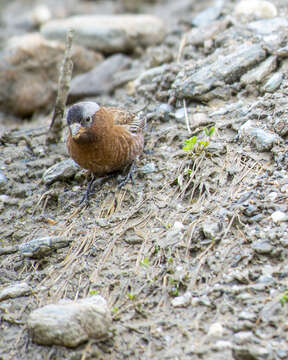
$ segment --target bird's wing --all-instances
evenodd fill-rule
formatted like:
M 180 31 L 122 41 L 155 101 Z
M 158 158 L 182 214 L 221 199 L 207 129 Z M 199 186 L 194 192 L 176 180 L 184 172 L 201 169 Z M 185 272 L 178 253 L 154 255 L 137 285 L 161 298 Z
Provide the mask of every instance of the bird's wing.
M 145 128 L 146 124 L 146 116 L 143 115 L 145 114 L 141 112 L 137 114 L 137 117 L 136 114 L 132 121 L 128 126 L 127 124 L 127 128 L 130 132 L 135 133 L 143 132 Z
M 115 126 L 116 125 L 120 125 L 127 129 L 128 131 L 132 133 L 136 133 L 143 132 L 144 129 L 146 125 L 146 118 L 142 112 L 140 112 L 136 115 L 126 110 L 121 109 L 114 107 L 106 107 L 106 111 L 107 110 L 112 114 Z
M 116 107 L 105 107 L 106 110 L 112 115 L 114 122 L 115 125 L 128 125 L 132 123 L 134 118 L 135 118 L 135 114 L 132 113 L 126 110 L 121 109 Z

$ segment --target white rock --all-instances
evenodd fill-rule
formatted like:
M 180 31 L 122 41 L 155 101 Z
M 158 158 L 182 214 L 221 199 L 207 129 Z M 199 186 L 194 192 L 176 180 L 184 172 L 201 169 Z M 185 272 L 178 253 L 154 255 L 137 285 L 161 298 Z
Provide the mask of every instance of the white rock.
M 241 0 L 236 6 L 234 11 L 236 16 L 247 16 L 252 15 L 258 18 L 272 18 L 277 16 L 277 9 L 275 5 L 268 1 L 262 0 Z
M 278 195 L 278 193 L 276 192 L 271 192 L 267 195 L 266 199 L 271 201 L 275 201 L 277 199 Z
M 272 217 L 273 222 L 278 223 L 283 222 L 288 220 L 288 216 L 283 212 L 281 211 L 276 211 L 271 214 L 271 219 Z
M 187 291 L 184 295 L 180 296 L 177 297 L 172 300 L 171 303 L 173 307 L 184 307 L 188 306 L 191 302 L 192 295 L 191 292 Z
M 71 28 L 75 30 L 75 42 L 79 43 L 84 46 L 106 53 L 112 53 L 125 51 L 133 49 L 138 46 L 144 46 L 153 45 L 161 42 L 165 35 L 165 28 L 164 23 L 160 18 L 150 15 L 91 15 L 89 16 L 77 16 L 61 20 L 54 20 L 44 24 L 41 28 L 41 33 L 46 37 L 50 39 L 64 40 L 67 32 Z
M 106 337 L 111 323 L 111 317 L 105 299 L 98 295 L 95 295 L 75 302 L 71 301 L 60 302 L 57 304 L 51 304 L 35 310 L 29 315 L 27 324 L 31 335 L 34 342 L 44 345 L 61 345 L 69 347 L 75 347 L 89 339 L 102 339 Z
M 51 19 L 51 13 L 49 9 L 46 5 L 42 4 L 35 7 L 32 12 L 32 19 L 33 19 L 35 24 L 40 25 L 44 24 L 45 23 Z
M 215 337 L 222 337 L 224 332 L 224 329 L 221 323 L 215 323 L 211 325 L 208 331 L 208 336 Z
M 173 229 L 180 231 L 183 231 L 184 230 L 184 226 L 182 222 L 178 221 L 175 221 L 174 226 L 173 224 Z
M 22 296 L 26 296 L 32 293 L 32 289 L 31 288 L 27 283 L 23 282 L 23 283 L 14 284 L 10 286 L 6 287 L 1 290 L 0 291 L 0 301 L 5 300 L 9 298 L 14 298 Z

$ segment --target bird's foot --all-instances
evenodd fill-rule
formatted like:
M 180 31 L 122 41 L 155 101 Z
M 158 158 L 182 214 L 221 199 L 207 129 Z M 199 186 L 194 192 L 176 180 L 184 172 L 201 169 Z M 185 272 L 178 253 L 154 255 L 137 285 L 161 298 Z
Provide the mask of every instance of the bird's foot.
M 83 203 L 87 205 L 89 204 L 89 197 L 93 192 L 95 188 L 96 185 L 102 185 L 114 175 L 110 175 L 110 174 L 97 179 L 96 178 L 94 174 L 92 174 L 92 178 L 88 185 L 83 197 L 82 198 L 79 205 L 82 205 Z
M 118 187 L 118 189 L 122 188 L 130 179 L 133 185 L 135 184 L 134 178 L 133 176 L 136 169 L 136 164 L 134 160 L 130 166 L 129 170 L 127 174 L 123 180 L 119 183 L 117 187 Z

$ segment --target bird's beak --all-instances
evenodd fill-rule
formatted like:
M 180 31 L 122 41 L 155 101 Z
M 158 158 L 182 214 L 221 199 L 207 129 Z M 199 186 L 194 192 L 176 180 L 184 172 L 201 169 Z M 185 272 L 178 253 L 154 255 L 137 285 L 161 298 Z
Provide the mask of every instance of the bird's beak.
M 80 131 L 82 126 L 78 123 L 74 123 L 69 126 L 69 127 L 71 135 L 73 138 L 78 137 L 80 135 Z

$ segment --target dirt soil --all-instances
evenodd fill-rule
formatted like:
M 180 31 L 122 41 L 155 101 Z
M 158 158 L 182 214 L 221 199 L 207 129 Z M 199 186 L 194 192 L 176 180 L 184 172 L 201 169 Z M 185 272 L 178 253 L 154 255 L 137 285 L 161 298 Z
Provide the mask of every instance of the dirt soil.
M 287 311 L 288 305 L 281 306 L 280 301 L 287 287 L 288 271 L 287 261 L 288 247 L 287 221 L 277 223 L 272 221 L 271 214 L 278 210 L 287 214 L 287 142 L 283 137 L 276 150 L 260 153 L 252 144 L 238 141 L 233 123 L 242 117 L 239 109 L 215 118 L 207 116 L 228 104 L 221 100 L 205 104 L 186 103 L 190 113 L 202 113 L 208 120 L 204 126 L 192 127 L 189 134 L 185 120 L 179 121 L 172 116 L 159 116 L 159 104 L 152 96 L 149 101 L 140 94 L 129 97 L 124 87 L 116 90 L 113 94 L 94 99 L 101 104 L 122 106 L 135 111 L 142 107 L 149 116 L 145 139 L 145 150 L 138 162 L 134 185 L 129 183 L 118 191 L 116 178 L 95 189 L 88 207 L 78 206 L 90 178 L 81 169 L 74 178 L 45 185 L 42 179 L 43 174 L 49 167 L 69 157 L 65 145 L 66 128 L 61 143 L 49 147 L 45 145 L 46 131 L 52 116 L 37 115 L 31 120 L 3 121 L 0 142 L 0 167 L 8 180 L 0 194 L 0 231 L 1 249 L 48 236 L 69 239 L 68 246 L 54 251 L 42 258 L 21 257 L 18 252 L 2 254 L 0 258 L 0 287 L 24 281 L 33 289 L 32 295 L 0 301 L 0 359 L 206 359 L 288 359 Z M 26 326 L 27 318 L 32 310 L 61 299 L 80 299 L 96 293 L 107 299 L 113 318 L 109 341 L 85 343 L 74 350 L 59 346 L 40 346 L 32 342 Z M 228 103 L 236 103 L 240 97 L 244 108 L 251 108 L 250 116 L 268 122 L 278 114 L 286 112 L 285 91 L 282 96 L 264 95 L 234 96 Z M 188 155 L 182 148 L 185 140 L 194 135 L 204 140 L 203 127 L 216 127 L 208 150 Z M 178 39 L 175 49 L 179 48 L 186 24 L 187 13 L 181 12 L 181 6 L 176 18 L 166 25 Z M 191 8 L 190 17 L 213 3 L 204 1 Z M 143 52 L 139 59 L 147 64 L 154 53 Z M 159 14 L 161 7 L 149 4 L 147 10 Z M 186 106 L 182 100 L 174 104 L 173 112 Z M 288 7 L 285 0 L 276 4 L 284 11 Z M 162 2 L 162 8 L 175 6 L 172 2 Z M 199 58 L 203 57 L 203 49 L 199 49 Z M 230 0 L 228 9 L 236 3 Z M 176 65 L 177 53 L 173 53 L 174 59 Z

